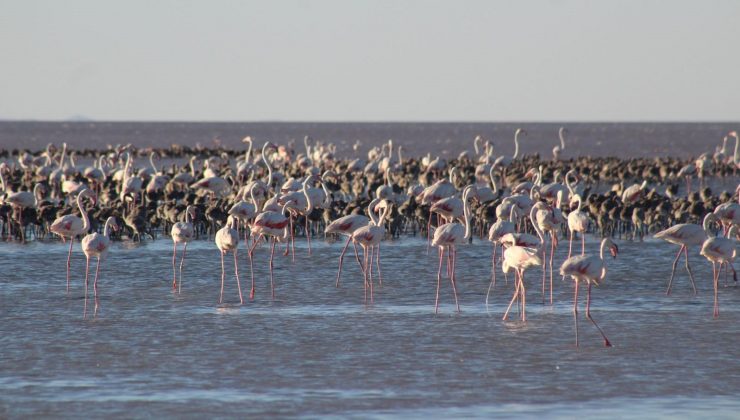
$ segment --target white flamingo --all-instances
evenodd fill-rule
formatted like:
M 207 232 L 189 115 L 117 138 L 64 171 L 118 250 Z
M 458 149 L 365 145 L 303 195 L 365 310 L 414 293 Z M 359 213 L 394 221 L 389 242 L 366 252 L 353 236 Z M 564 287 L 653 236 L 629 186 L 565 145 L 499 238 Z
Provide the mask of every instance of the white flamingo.
M 221 266 L 222 270 L 221 277 L 221 284 L 219 304 L 223 302 L 223 296 L 225 277 L 225 268 L 224 257 L 227 252 L 231 251 L 234 256 L 235 275 L 239 294 L 240 304 L 243 304 L 243 298 L 239 276 L 237 255 L 238 251 L 239 235 L 237 229 L 237 222 L 236 217 L 229 215 L 226 223 L 222 228 L 218 230 L 215 236 L 215 243 L 221 254 Z
M 367 225 L 370 221 L 368 217 L 360 214 L 351 214 L 339 218 L 333 221 L 326 227 L 325 232 L 326 234 L 337 233 L 347 236 L 347 240 L 340 254 L 339 261 L 339 266 L 336 280 L 335 287 L 339 287 L 340 278 L 341 274 L 344 256 L 349 245 L 352 240 L 352 234 L 358 229 Z M 355 253 L 361 268 L 362 266 L 359 259 L 355 243 Z M 374 206 L 379 200 L 374 203 L 371 203 L 371 208 L 374 208 Z
M 380 249 L 379 245 L 385 234 L 384 222 L 390 209 L 390 203 L 386 200 L 375 201 L 370 203 L 369 214 L 371 219 L 370 223 L 355 230 L 351 237 L 353 243 L 358 244 L 363 248 L 363 273 L 365 289 L 365 299 L 367 299 L 367 287 L 370 286 L 370 295 L 371 303 L 373 300 L 373 291 L 372 268 L 374 252 L 377 248 L 377 254 L 376 261 L 380 284 L 382 284 L 382 279 L 380 269 Z M 383 209 L 383 212 L 377 220 L 374 215 L 377 209 Z
M 587 293 L 586 316 L 596 327 L 603 337 L 605 346 L 609 347 L 611 344 L 607 337 L 590 314 L 591 288 L 593 284 L 599 285 L 606 277 L 607 272 L 604 252 L 608 248 L 613 258 L 617 258 L 618 248 L 609 238 L 604 238 L 601 243 L 600 252 L 600 256 L 575 256 L 568 259 L 561 266 L 560 273 L 564 276 L 571 276 L 575 282 L 574 307 L 574 311 L 576 334 L 576 346 L 578 346 L 578 320 L 577 316 L 578 290 L 579 282 L 583 281 L 588 285 Z
M 700 254 L 712 262 L 713 270 L 714 302 L 714 307 L 713 318 L 719 318 L 718 287 L 719 275 L 721 271 L 721 266 L 723 263 L 728 265 L 733 271 L 733 278 L 737 281 L 737 276 L 733 264 L 737 254 L 736 245 L 736 235 L 738 227 L 733 225 L 728 232 L 728 237 L 713 237 L 708 239 L 703 243 Z M 716 267 L 719 263 L 719 268 Z
M 173 275 L 173 280 L 172 287 L 177 289 L 179 294 L 181 290 L 182 278 L 182 272 L 188 243 L 194 238 L 194 227 L 191 220 L 195 218 L 195 214 L 196 208 L 190 204 L 186 209 L 185 214 L 185 221 L 177 222 L 173 225 L 170 232 L 173 242 L 173 255 L 172 259 Z M 177 281 L 176 268 L 177 243 L 184 243 L 183 251 L 179 267 L 180 277 L 180 282 Z
M 58 235 L 63 239 L 69 239 L 70 243 L 67 261 L 67 293 L 69 290 L 69 285 L 72 247 L 75 237 L 88 231 L 90 227 L 90 221 L 86 212 L 82 205 L 82 199 L 86 197 L 90 197 L 94 204 L 96 200 L 93 191 L 88 189 L 82 191 L 77 197 L 77 202 L 78 208 L 82 216 L 80 217 L 71 214 L 62 216 L 54 220 L 49 229 L 53 233 Z
M 118 226 L 114 217 L 108 217 L 104 226 L 103 234 L 95 232 L 87 235 L 81 240 L 81 248 L 86 257 L 85 292 L 85 302 L 83 316 L 84 318 L 86 315 L 87 301 L 90 258 L 94 256 L 97 260 L 94 282 L 95 313 L 97 313 L 98 305 L 98 290 L 97 286 L 101 261 L 107 256 L 110 246 L 110 240 L 109 236 L 111 229 L 118 230 Z

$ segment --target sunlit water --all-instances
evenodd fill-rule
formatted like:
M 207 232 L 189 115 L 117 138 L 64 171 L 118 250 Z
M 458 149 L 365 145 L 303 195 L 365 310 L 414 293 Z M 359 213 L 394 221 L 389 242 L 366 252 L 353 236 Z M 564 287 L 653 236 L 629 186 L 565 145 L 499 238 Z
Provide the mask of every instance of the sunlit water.
M 1 243 L 5 271 L 0 282 L 0 417 L 158 417 L 162 415 L 185 418 L 291 416 L 316 417 L 451 417 L 536 416 L 571 418 L 576 414 L 590 418 L 702 416 L 736 418 L 739 407 L 740 376 L 737 363 L 740 326 L 740 290 L 731 280 L 720 291 L 720 319 L 712 319 L 711 265 L 694 250 L 690 255 L 700 294 L 693 297 L 682 261 L 672 296 L 663 293 L 676 247 L 650 239 L 643 243 L 620 241 L 619 259 L 610 261 L 607 282 L 593 290 L 592 313 L 615 346 L 606 349 L 595 328 L 583 316 L 585 299 L 581 302 L 580 348 L 574 347 L 573 284 L 555 277 L 555 305 L 542 305 L 540 269 L 527 271 L 527 322 L 500 320 L 514 288 L 500 276 L 489 307 L 484 304 L 490 273 L 490 245 L 479 240 L 459 250 L 458 283 L 462 313 L 456 314 L 449 280 L 442 284 L 440 314 L 433 314 L 437 259 L 434 249 L 428 256 L 422 239 L 408 238 L 382 244 L 383 287 L 376 287 L 374 304 L 364 304 L 361 272 L 349 252 L 340 289 L 334 287 L 337 259 L 342 243 L 316 239 L 310 259 L 303 238 L 299 238 L 295 263 L 280 254 L 275 262 L 276 301 L 269 299 L 268 247 L 257 249 L 255 262 L 256 298 L 239 306 L 231 258 L 226 258 L 227 276 L 224 304 L 219 304 L 220 256 L 211 239 L 194 242 L 188 249 L 181 295 L 172 293 L 171 241 L 163 238 L 138 245 L 116 242 L 101 271 L 99 310 L 95 316 L 92 298 L 88 304 L 88 319 L 83 319 L 84 257 L 76 244 L 72 263 L 73 279 L 70 294 L 65 293 L 66 246 L 58 242 Z M 246 300 L 249 289 L 249 268 L 243 248 L 238 260 Z M 556 266 L 565 259 L 566 241 L 556 255 Z M 587 253 L 598 252 L 594 238 L 588 237 Z

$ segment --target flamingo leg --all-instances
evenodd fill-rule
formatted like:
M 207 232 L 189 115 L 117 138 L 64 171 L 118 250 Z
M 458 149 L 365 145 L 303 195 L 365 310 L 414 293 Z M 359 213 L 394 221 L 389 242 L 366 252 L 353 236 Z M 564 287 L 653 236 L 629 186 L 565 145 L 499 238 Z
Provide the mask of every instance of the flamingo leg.
M 429 251 L 431 243 L 432 236 L 431 235 L 431 227 L 432 213 L 430 209 L 430 211 L 427 226 L 427 255 L 429 255 Z
M 86 318 L 88 289 L 89 267 L 89 264 L 90 260 L 89 256 L 86 256 L 86 265 L 85 286 L 84 302 L 83 315 L 83 319 L 85 319 Z
M 695 287 L 695 282 L 691 269 L 689 265 L 688 254 L 688 248 L 685 244 L 683 247 L 685 256 L 686 268 L 689 274 L 693 291 L 694 296 L 698 295 L 697 294 L 696 285 Z
M 254 278 L 253 261 L 253 247 L 247 249 L 247 253 L 249 262 L 250 269 L 251 283 L 250 297 L 249 295 L 250 300 L 254 300 L 255 290 L 255 282 Z
M 491 281 L 488 288 L 486 296 L 486 305 L 488 305 L 490 292 L 495 288 L 496 278 L 496 259 L 495 261 L 496 255 L 496 244 L 493 245 L 492 256 L 492 272 Z
M 220 295 L 219 304 L 222 303 L 223 299 L 224 284 L 225 276 L 224 256 L 225 252 L 224 251 L 220 251 L 221 257 L 221 268 L 222 266 L 221 284 Z
M 576 343 L 576 347 L 578 347 L 579 346 L 579 342 L 578 338 L 579 334 L 578 329 L 578 291 L 579 283 L 576 279 L 575 283 L 574 302 L 573 312 L 574 314 L 575 331 Z
M 277 239 L 273 237 L 272 240 L 271 252 L 270 256 L 269 265 L 270 275 L 270 279 L 272 298 L 274 301 L 275 295 L 274 283 L 273 266 L 274 252 L 276 244 Z
M 340 278 L 341 274 L 344 256 L 349 245 L 351 241 L 351 236 L 349 236 L 345 245 L 342 250 L 340 254 L 339 261 L 339 266 L 336 281 L 335 287 L 339 287 Z
M 522 270 L 519 275 L 520 279 L 520 285 L 521 283 L 520 289 L 521 299 L 522 309 L 521 320 L 525 322 L 526 322 L 526 291 L 523 276 L 523 270 Z
M 581 231 L 582 250 L 582 256 L 585 255 L 585 229 L 582 233 Z
M 379 284 L 379 286 L 382 286 L 382 275 L 380 265 L 380 244 L 377 245 L 376 264 L 377 269 Z
M 719 317 L 718 290 L 718 285 L 719 275 L 721 271 L 721 265 L 719 270 L 716 268 L 716 264 L 717 263 L 713 262 L 713 275 L 714 297 L 714 309 L 713 316 L 715 319 Z
M 666 291 L 666 295 L 670 295 L 672 284 L 674 277 L 678 261 L 684 248 L 684 244 L 683 246 L 682 244 L 675 258 L 672 266 L 672 270 L 668 285 L 668 287 Z M 693 280 L 692 283 L 693 285 Z
M 546 238 L 542 245 L 542 299 L 542 303 L 545 304 L 546 277 L 547 271 L 546 266 L 547 258 L 547 254 Z
M 186 242 L 185 242 L 181 259 L 179 267 L 179 272 L 180 280 L 178 284 L 178 293 L 179 295 L 181 291 L 182 279 L 182 271 L 184 266 L 184 262 L 186 255 L 187 247 L 188 243 Z
M 587 318 L 591 321 L 603 337 L 605 346 L 610 347 L 612 346 L 610 342 L 606 336 L 603 331 L 592 317 L 590 313 L 591 290 L 592 284 L 589 283 L 587 291 L 587 297 L 586 314 Z
M 370 290 L 370 301 L 372 305 L 374 299 L 374 295 L 373 288 L 374 288 L 372 276 L 373 264 L 374 255 L 375 247 L 371 245 L 369 248 L 369 258 L 367 267 L 368 273 L 368 279 Z
M 364 299 L 364 302 L 367 303 L 368 280 L 367 278 L 368 252 L 367 247 L 363 245 L 363 260 L 364 262 L 362 270 L 363 274 Z
M 237 258 L 238 248 L 234 248 L 233 254 L 234 254 L 235 275 L 237 283 L 238 291 L 240 300 L 240 304 L 243 304 L 243 297 L 241 288 L 240 283 L 238 267 Z
M 97 316 L 98 309 L 99 303 L 97 288 L 97 283 L 99 276 L 99 272 L 101 259 L 99 255 L 97 258 L 96 273 L 95 272 L 94 286 L 94 316 Z
M 517 299 L 519 297 L 519 293 L 520 285 L 518 273 L 515 272 L 515 290 L 513 294 L 512 298 L 508 306 L 502 319 L 502 320 L 506 320 L 508 317 L 509 312 L 513 304 Z
M 549 288 L 550 296 L 550 305 L 554 304 L 553 303 L 553 262 L 554 254 L 556 246 L 556 235 L 553 231 L 551 238 L 551 249 L 549 263 L 549 278 L 550 284 L 549 283 L 550 290 Z
M 66 269 L 67 267 L 67 293 L 69 293 L 70 278 L 71 258 L 72 248 L 74 240 L 74 236 L 73 235 L 70 239 L 70 243 L 68 255 Z
M 355 254 L 356 259 L 359 266 L 361 270 L 364 270 L 362 262 L 360 259 L 359 254 L 359 252 L 357 248 L 357 243 L 353 241 L 353 246 Z
M 457 251 L 453 245 L 448 253 L 452 255 L 451 261 L 452 263 L 450 280 L 452 285 L 454 297 L 455 299 L 456 309 L 459 314 L 460 308 L 458 300 L 457 290 L 456 287 L 455 268 L 457 255 Z
M 441 281 L 441 272 L 443 263 L 444 253 L 444 249 L 443 247 L 439 247 L 439 260 L 437 280 L 437 284 L 435 302 L 435 314 L 438 313 L 439 294 Z
M 173 281 L 172 286 L 173 290 L 177 287 L 176 266 L 176 258 L 177 242 L 173 241 L 173 254 L 172 259 L 173 277 Z
M 308 255 L 310 256 L 312 255 L 311 244 L 311 236 L 309 228 L 309 221 L 308 214 L 306 214 L 305 219 L 305 232 L 307 240 L 308 246 Z

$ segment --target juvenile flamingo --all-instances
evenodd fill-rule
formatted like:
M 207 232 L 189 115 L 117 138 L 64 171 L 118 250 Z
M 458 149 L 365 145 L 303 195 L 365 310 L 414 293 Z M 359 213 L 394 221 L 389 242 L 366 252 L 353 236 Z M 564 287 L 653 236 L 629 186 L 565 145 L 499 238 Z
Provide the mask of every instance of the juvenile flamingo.
M 734 224 L 730 229 L 727 237 L 714 237 L 707 239 L 703 243 L 700 254 L 712 262 L 713 270 L 714 302 L 714 308 L 713 317 L 717 319 L 719 315 L 718 292 L 718 282 L 722 263 L 726 264 L 733 270 L 733 278 L 737 281 L 737 276 L 733 264 L 737 254 L 736 245 L 736 235 L 738 227 Z M 719 269 L 716 267 L 719 262 Z
M 702 226 L 686 223 L 676 225 L 655 234 L 653 238 L 663 239 L 674 244 L 681 245 L 672 266 L 671 274 L 666 292 L 666 295 L 670 295 L 672 284 L 675 274 L 677 264 L 682 252 L 685 254 L 685 266 L 689 274 L 694 296 L 697 293 L 693 274 L 689 265 L 688 254 L 688 246 L 701 246 L 707 238 L 707 233 L 712 222 L 717 221 L 713 213 L 708 213 L 705 217 Z
M 457 312 L 460 312 L 459 304 L 456 287 L 455 267 L 457 256 L 456 247 L 462 244 L 470 238 L 472 233 L 470 223 L 471 215 L 468 201 L 471 194 L 475 192 L 473 185 L 469 185 L 464 190 L 462 195 L 464 219 L 465 225 L 455 222 L 449 222 L 437 228 L 434 232 L 432 245 L 439 247 L 439 261 L 435 302 L 435 313 L 438 313 L 439 298 L 439 294 L 441 282 L 441 272 L 445 251 L 448 251 L 448 274 L 449 272 L 454 295 Z
M 68 238 L 70 242 L 66 268 L 67 268 L 67 292 L 69 292 L 71 257 L 72 248 L 75 237 L 87 232 L 90 227 L 90 221 L 86 212 L 82 205 L 82 199 L 85 197 L 90 197 L 94 204 L 96 200 L 92 190 L 86 189 L 81 192 L 77 198 L 77 205 L 82 217 L 81 218 L 75 215 L 65 215 L 55 219 L 49 229 L 52 233 L 59 235 L 64 240 Z
M 172 287 L 180 293 L 182 280 L 182 271 L 188 243 L 194 238 L 194 228 L 190 218 L 195 218 L 195 206 L 189 205 L 186 209 L 184 222 L 178 222 L 173 225 L 171 229 L 171 235 L 173 242 L 173 255 L 172 259 L 173 275 L 173 280 Z M 183 252 L 179 266 L 180 276 L 180 281 L 178 284 L 176 273 L 176 260 L 177 244 L 179 243 L 184 243 Z
M 91 255 L 97 257 L 97 261 L 94 282 L 95 313 L 97 313 L 98 305 L 98 290 L 97 285 L 101 261 L 106 257 L 110 247 L 110 240 L 109 235 L 111 229 L 118 230 L 118 226 L 114 217 L 108 217 L 105 224 L 103 234 L 95 232 L 87 235 L 81 240 L 81 247 L 86 257 L 85 292 L 85 302 L 83 316 L 84 318 L 86 315 L 88 286 L 90 259 Z
M 215 242 L 221 254 L 221 266 L 222 270 L 221 277 L 221 286 L 219 303 L 223 303 L 223 296 L 225 276 L 225 270 L 224 257 L 226 253 L 230 251 L 233 252 L 234 257 L 235 275 L 237 283 L 239 296 L 240 300 L 240 304 L 243 304 L 243 299 L 239 276 L 237 255 L 238 251 L 239 235 L 237 229 L 236 230 L 237 224 L 236 217 L 229 215 L 226 223 L 222 228 L 217 231 L 215 238 Z
M 565 276 L 571 276 L 575 282 L 574 307 L 574 314 L 576 334 L 576 346 L 578 346 L 578 317 L 577 319 L 578 290 L 579 282 L 584 281 L 588 286 L 587 293 L 586 316 L 596 327 L 602 336 L 606 347 L 610 347 L 611 343 L 593 318 L 590 313 L 591 291 L 591 286 L 594 284 L 599 285 L 606 277 L 607 272 L 606 267 L 606 262 L 604 258 L 604 251 L 608 248 L 613 258 L 617 258 L 618 248 L 609 238 L 604 238 L 601 243 L 600 252 L 600 256 L 575 256 L 566 260 L 561 267 L 560 273 Z

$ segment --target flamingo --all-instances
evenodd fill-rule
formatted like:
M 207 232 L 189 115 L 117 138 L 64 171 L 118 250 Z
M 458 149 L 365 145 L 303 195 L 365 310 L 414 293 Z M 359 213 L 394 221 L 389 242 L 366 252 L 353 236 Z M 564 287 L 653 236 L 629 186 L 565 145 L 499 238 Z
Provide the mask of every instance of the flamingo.
M 273 300 L 275 297 L 273 270 L 274 252 L 277 240 L 289 238 L 287 229 L 289 222 L 288 218 L 284 215 L 287 208 L 290 203 L 284 203 L 280 211 L 264 211 L 258 214 L 254 221 L 252 222 L 251 229 L 256 236 L 263 235 L 272 236 L 271 252 L 269 262 L 271 291 Z M 252 253 L 257 243 L 255 240 L 249 252 Z M 254 291 L 254 285 L 252 287 Z
M 737 281 L 737 276 L 733 264 L 737 254 L 735 239 L 738 227 L 734 224 L 728 232 L 728 237 L 714 237 L 706 239 L 702 245 L 700 254 L 712 262 L 713 270 L 714 302 L 714 307 L 713 318 L 719 318 L 718 290 L 718 282 L 722 263 L 726 264 L 733 270 L 733 278 Z M 715 268 L 718 262 L 720 264 L 719 269 Z
M 471 228 L 470 223 L 471 215 L 468 200 L 470 196 L 474 191 L 475 186 L 469 185 L 464 190 L 462 195 L 464 219 L 465 225 L 455 222 L 450 222 L 438 227 L 434 232 L 432 245 L 439 247 L 439 261 L 435 302 L 435 313 L 438 312 L 440 286 L 441 282 L 441 270 L 446 249 L 448 253 L 448 274 L 449 272 L 454 295 L 457 312 L 460 312 L 459 304 L 456 287 L 455 267 L 457 255 L 456 247 L 471 238 Z
M 617 258 L 618 248 L 609 238 L 604 238 L 601 243 L 600 252 L 600 256 L 588 256 L 582 255 L 569 258 L 561 265 L 560 273 L 564 276 L 571 276 L 575 282 L 574 307 L 574 315 L 576 327 L 576 346 L 578 346 L 578 323 L 577 318 L 578 288 L 580 280 L 586 282 L 588 286 L 587 293 L 586 316 L 596 327 L 603 337 L 605 346 L 610 347 L 611 343 L 593 318 L 590 313 L 591 291 L 591 286 L 594 284 L 599 285 L 606 277 L 607 271 L 604 256 L 604 252 L 608 248 L 613 258 Z
M 685 256 L 686 268 L 689 274 L 694 296 L 697 293 L 694 279 L 689 265 L 688 256 L 688 246 L 701 246 L 707 238 L 711 222 L 717 221 L 714 213 L 708 213 L 704 218 L 702 226 L 686 223 L 676 225 L 655 234 L 653 238 L 662 239 L 674 244 L 681 245 L 672 266 L 672 270 L 667 289 L 665 295 L 670 295 L 672 284 L 675 274 L 677 264 L 682 252 Z
M 173 255 L 172 259 L 173 275 L 173 281 L 172 285 L 173 289 L 177 288 L 179 294 L 181 290 L 182 276 L 182 271 L 188 243 L 194 238 L 194 228 L 190 218 L 195 219 L 195 214 L 196 208 L 190 204 L 186 209 L 185 214 L 185 221 L 178 222 L 173 225 L 170 232 L 173 242 Z M 176 260 L 177 244 L 179 243 L 184 243 L 183 252 L 179 268 L 180 274 L 180 281 L 178 284 L 176 273 Z
M 222 270 L 221 277 L 221 284 L 219 304 L 223 303 L 223 296 L 225 276 L 225 270 L 224 257 L 227 252 L 232 251 L 234 256 L 235 274 L 239 294 L 240 304 L 243 304 L 243 298 L 239 276 L 237 255 L 238 251 L 239 235 L 236 229 L 237 225 L 237 221 L 235 217 L 231 215 L 228 216 L 226 224 L 222 228 L 218 230 L 215 236 L 215 242 L 221 254 L 221 266 Z
M 339 265 L 335 287 L 339 287 L 340 278 L 341 274 L 344 256 L 349 245 L 352 240 L 352 234 L 361 227 L 368 225 L 370 220 L 367 216 L 356 214 L 346 215 L 335 220 L 328 225 L 325 230 L 325 234 L 336 233 L 347 236 L 347 240 L 341 252 L 339 259 Z M 370 205 L 372 209 L 379 201 L 377 198 L 378 201 Z M 359 256 L 357 256 L 356 244 L 355 246 L 355 253 L 359 261 Z
M 21 242 L 25 243 L 25 230 L 22 219 L 22 213 L 24 208 L 36 208 L 38 204 L 37 198 L 42 185 L 38 182 L 34 187 L 33 192 L 25 191 L 14 192 L 6 190 L 6 184 L 1 170 L 0 172 L 0 183 L 2 184 L 2 188 L 6 193 L 5 201 L 11 205 L 18 214 L 18 221 L 21 234 Z
M 568 258 L 572 257 L 572 244 L 575 232 L 581 234 L 582 250 L 581 255 L 585 255 L 585 235 L 590 223 L 590 219 L 586 213 L 582 211 L 583 202 L 580 194 L 576 194 L 573 199 L 578 202 L 577 208 L 569 213 L 567 218 L 568 228 L 570 232 Z
M 520 134 L 527 135 L 527 131 L 521 128 L 517 128 L 514 135 L 515 151 L 512 157 L 504 156 L 506 155 L 500 156 L 494 161 L 493 166 L 496 167 L 503 167 L 502 182 L 502 188 L 506 188 L 506 176 L 508 167 L 518 158 L 519 150 L 519 138 L 518 140 Z
M 118 226 L 114 217 L 108 217 L 104 226 L 103 235 L 96 232 L 86 235 L 81 242 L 81 248 L 86 257 L 85 292 L 85 307 L 83 313 L 84 318 L 86 315 L 88 286 L 90 259 L 92 255 L 97 257 L 97 262 L 94 281 L 95 311 L 97 314 L 98 302 L 98 290 L 97 285 L 101 261 L 106 257 L 110 247 L 110 240 L 109 235 L 111 229 L 118 230 Z
M 77 205 L 82 217 L 81 218 L 75 215 L 65 215 L 55 219 L 49 229 L 53 233 L 59 235 L 63 240 L 69 237 L 70 243 L 67 261 L 67 292 L 69 292 L 70 269 L 71 263 L 71 255 L 74 238 L 88 231 L 90 227 L 90 221 L 86 212 L 82 205 L 82 199 L 85 197 L 90 197 L 95 205 L 96 198 L 92 190 L 86 189 L 81 192 L 77 197 Z
M 621 197 L 622 201 L 625 205 L 632 204 L 638 200 L 642 192 L 647 186 L 647 180 L 644 180 L 640 185 L 634 184 L 624 190 Z
M 488 304 L 489 297 L 491 290 L 495 287 L 496 277 L 496 250 L 497 246 L 502 244 L 501 240 L 505 234 L 514 234 L 516 230 L 515 220 L 517 219 L 516 212 L 518 208 L 517 206 L 511 206 L 510 211 L 509 220 L 504 220 L 500 219 L 490 227 L 488 235 L 488 240 L 493 243 L 492 256 L 492 278 L 486 296 L 486 304 Z
M 379 244 L 385 234 L 384 222 L 390 209 L 390 203 L 386 200 L 379 200 L 376 198 L 369 206 L 370 223 L 355 230 L 351 236 L 353 243 L 358 244 L 363 248 L 363 256 L 364 264 L 362 265 L 365 291 L 365 299 L 367 299 L 367 286 L 370 285 L 370 295 L 371 303 L 373 300 L 373 292 L 372 269 L 374 251 L 377 247 L 377 267 L 381 285 L 382 279 L 380 271 L 380 251 Z M 378 208 L 383 209 L 383 212 L 377 220 L 373 214 Z
M 553 160 L 555 161 L 559 160 L 561 153 L 566 149 L 564 137 L 568 130 L 564 127 L 560 127 L 558 131 L 558 135 L 560 144 L 555 146 L 552 151 L 553 155 Z
M 539 257 L 539 250 L 535 248 L 514 245 L 510 245 L 504 252 L 502 267 L 504 273 L 508 273 L 511 269 L 515 270 L 516 277 L 515 282 L 515 290 L 512 298 L 502 319 L 507 320 L 509 311 L 513 303 L 517 298 L 521 298 L 522 309 L 521 320 L 526 322 L 526 288 L 525 290 L 523 275 L 527 268 L 534 266 L 542 265 L 542 261 Z

